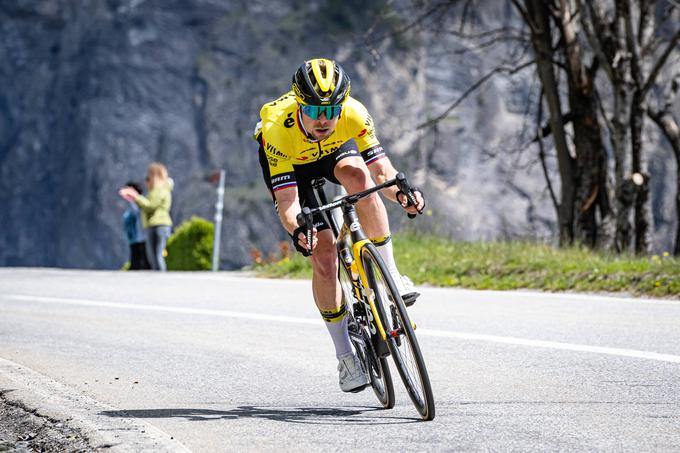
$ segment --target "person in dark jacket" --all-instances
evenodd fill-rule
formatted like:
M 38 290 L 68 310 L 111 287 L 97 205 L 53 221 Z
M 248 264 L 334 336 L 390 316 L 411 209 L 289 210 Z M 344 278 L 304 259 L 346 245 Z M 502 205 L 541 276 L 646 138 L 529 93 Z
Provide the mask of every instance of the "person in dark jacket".
M 130 248 L 130 270 L 142 270 L 151 269 L 147 256 L 146 249 L 146 237 L 143 226 L 140 209 L 135 202 L 128 201 L 128 206 L 122 217 L 125 234 Z M 143 189 L 140 184 L 132 181 L 126 183 L 126 187 L 131 187 L 141 194 Z

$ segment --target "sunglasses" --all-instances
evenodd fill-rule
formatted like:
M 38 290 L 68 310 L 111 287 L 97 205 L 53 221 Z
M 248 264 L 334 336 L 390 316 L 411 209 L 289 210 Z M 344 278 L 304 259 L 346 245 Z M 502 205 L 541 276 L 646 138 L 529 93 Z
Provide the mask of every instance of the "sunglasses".
M 314 120 L 318 119 L 322 112 L 328 120 L 332 119 L 340 115 L 342 109 L 342 105 L 323 106 L 305 105 L 301 105 L 302 112 L 307 116 Z

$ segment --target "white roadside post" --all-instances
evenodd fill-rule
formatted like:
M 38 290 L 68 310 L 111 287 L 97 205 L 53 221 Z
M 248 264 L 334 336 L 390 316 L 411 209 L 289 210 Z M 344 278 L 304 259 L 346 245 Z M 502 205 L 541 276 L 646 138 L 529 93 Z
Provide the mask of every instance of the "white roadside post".
M 216 210 L 215 215 L 215 222 L 214 237 L 212 261 L 212 271 L 215 272 L 218 270 L 218 265 L 220 249 L 221 228 L 223 216 L 225 175 L 225 170 L 220 170 L 220 176 L 217 191 L 217 201 L 215 207 Z

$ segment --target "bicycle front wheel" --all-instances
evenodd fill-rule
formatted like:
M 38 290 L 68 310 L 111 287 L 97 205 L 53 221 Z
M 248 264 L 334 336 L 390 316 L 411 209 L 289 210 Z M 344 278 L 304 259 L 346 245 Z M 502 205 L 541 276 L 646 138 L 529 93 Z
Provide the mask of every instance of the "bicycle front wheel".
M 367 244 L 362 250 L 362 262 L 370 288 L 372 289 L 376 310 L 387 336 L 388 347 L 411 400 L 419 413 L 424 420 L 432 420 L 435 415 L 435 408 L 433 395 L 429 378 L 419 345 L 408 314 L 392 277 L 377 250 L 373 244 Z
M 388 364 L 386 359 L 378 357 L 372 344 L 365 312 L 369 307 L 359 307 L 360 317 L 354 315 L 356 309 L 355 304 L 365 304 L 354 297 L 353 285 L 345 269 L 340 268 L 339 276 L 344 300 L 348 309 L 350 318 L 349 323 L 349 330 L 350 338 L 357 354 L 370 377 L 372 388 L 381 405 L 386 409 L 390 409 L 394 407 L 395 400 L 393 384 Z

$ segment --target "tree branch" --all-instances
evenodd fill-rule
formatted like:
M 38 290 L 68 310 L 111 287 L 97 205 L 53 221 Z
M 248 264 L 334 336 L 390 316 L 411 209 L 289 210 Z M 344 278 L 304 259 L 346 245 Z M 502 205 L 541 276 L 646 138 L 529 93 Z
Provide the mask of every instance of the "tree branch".
M 419 16 L 414 19 L 411 23 L 378 37 L 373 40 L 375 42 L 379 42 L 406 32 L 414 28 L 436 13 L 441 10 L 445 10 L 452 6 L 456 1 L 454 0 L 442 3 L 437 3 Z M 375 27 L 375 23 L 364 35 L 364 36 L 368 42 L 367 38 Z
M 556 212 L 559 212 L 559 205 L 550 179 L 549 174 L 545 160 L 545 151 L 543 142 L 541 137 L 543 133 L 542 130 L 536 134 L 539 147 L 539 156 L 541 165 L 550 195 L 552 201 Z M 541 89 L 541 93 L 538 100 L 539 104 L 537 114 L 537 128 L 539 128 L 542 122 L 543 104 L 543 89 Z
M 457 99 L 441 114 L 436 117 L 416 126 L 416 129 L 420 129 L 428 127 L 442 120 L 471 94 L 475 91 L 482 85 L 496 74 L 499 73 L 514 74 L 534 64 L 534 60 L 526 62 L 516 67 L 499 66 L 491 70 L 471 86 Z
M 520 43 L 525 43 L 529 41 L 524 37 L 504 36 L 500 36 L 486 41 L 478 43 L 472 47 L 465 47 L 456 49 L 451 51 L 445 52 L 446 54 L 461 55 L 465 54 L 465 53 L 477 51 L 485 48 L 494 46 L 498 43 L 504 44 L 513 41 L 517 41 Z
M 609 32 L 608 27 L 602 16 L 601 12 L 595 9 L 594 1 L 586 1 L 587 6 L 586 10 L 588 13 L 583 15 L 582 23 L 585 34 L 595 54 L 604 68 L 610 80 L 613 81 L 615 77 L 613 68 L 603 48 L 603 40 L 605 31 Z
M 528 12 L 521 4 L 518 0 L 511 0 L 513 5 L 517 8 L 524 21 L 530 28 L 533 34 L 538 32 L 536 26 L 531 19 L 531 17 Z
M 680 40 L 680 29 L 678 29 L 665 50 L 662 55 L 656 63 L 649 75 L 647 80 L 642 88 L 642 92 L 643 96 L 646 94 L 654 83 L 656 78 L 669 57 L 677 45 Z
M 552 128 L 549 122 L 546 125 L 540 128 L 540 132 L 537 132 L 537 135 L 532 139 L 530 143 L 536 143 L 541 139 L 547 137 L 552 134 Z M 573 121 L 576 116 L 573 112 L 568 112 L 562 116 L 562 125 L 566 125 Z

